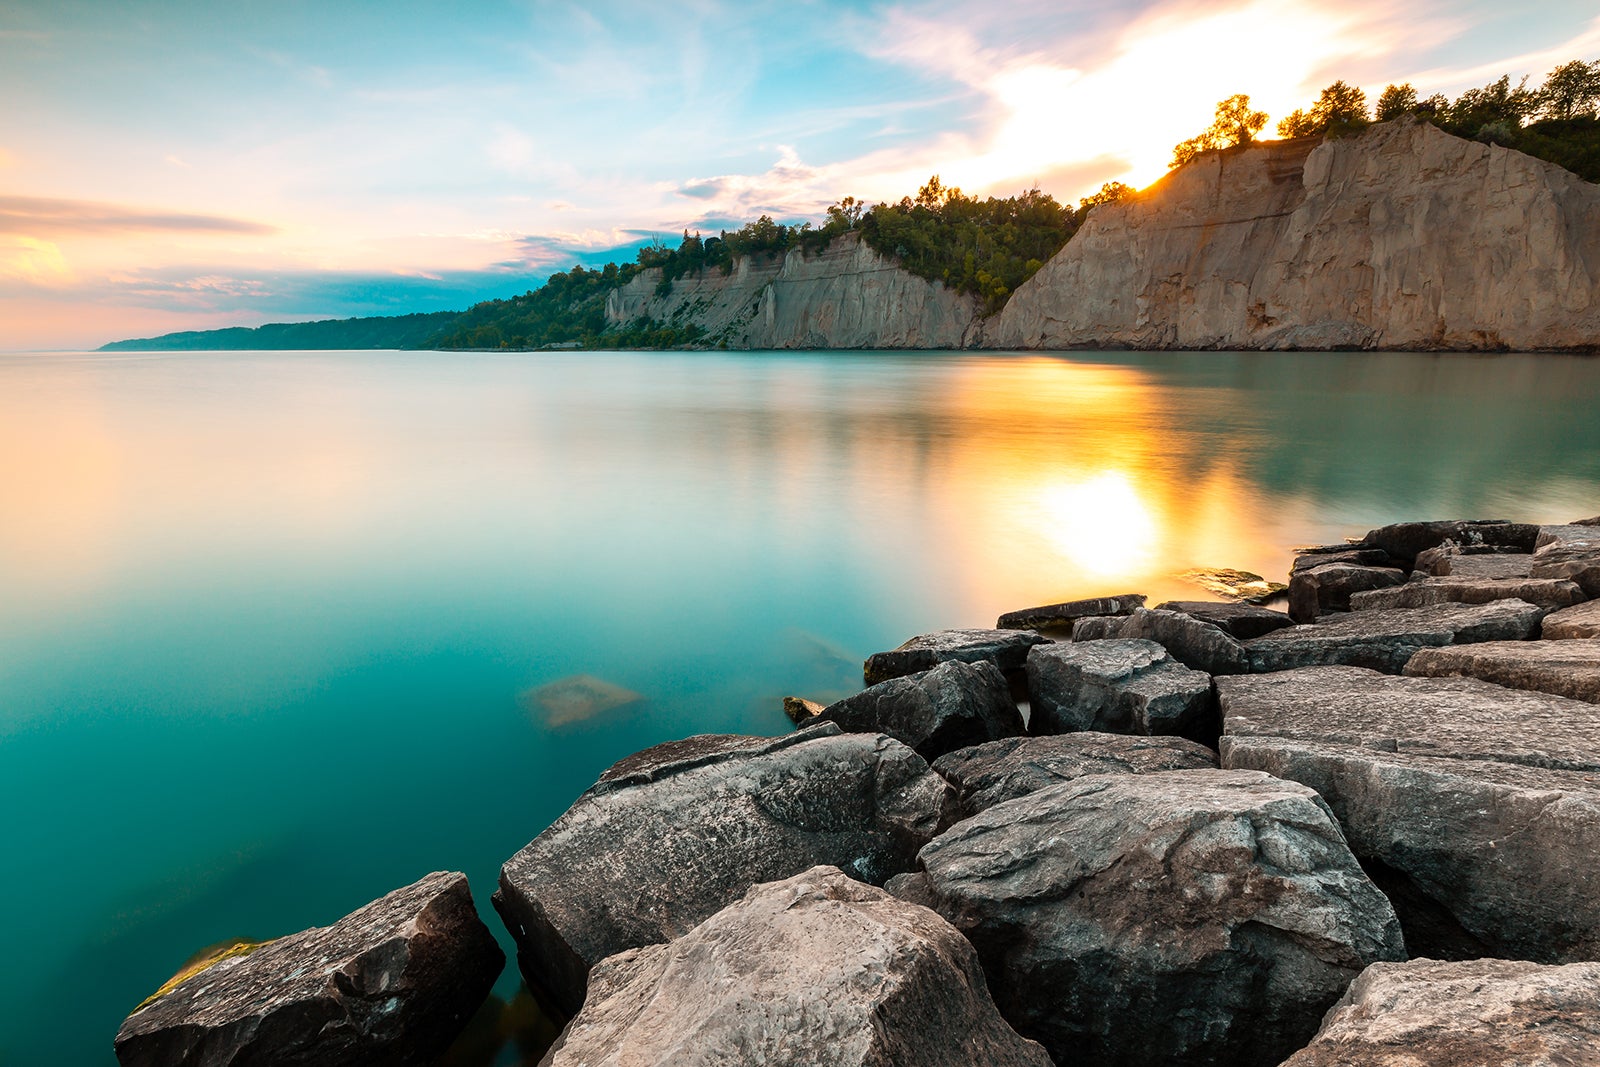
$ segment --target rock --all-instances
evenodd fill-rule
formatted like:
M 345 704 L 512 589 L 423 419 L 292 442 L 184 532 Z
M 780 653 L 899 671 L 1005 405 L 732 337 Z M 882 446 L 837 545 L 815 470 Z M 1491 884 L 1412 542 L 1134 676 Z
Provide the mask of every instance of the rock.
M 1588 597 L 1600 599 L 1600 543 L 1565 540 L 1543 547 L 1535 554 L 1530 574 L 1531 578 L 1565 579 L 1575 582 Z
M 1250 670 L 1257 673 L 1323 665 L 1359 666 L 1399 674 L 1416 650 L 1427 647 L 1501 640 L 1525 640 L 1536 636 L 1543 609 L 1514 599 L 1482 605 L 1447 604 L 1424 608 L 1359 611 L 1310 625 L 1282 629 L 1244 644 Z
M 1590 520 L 1582 522 L 1560 525 L 1546 525 L 1540 527 L 1535 543 L 1534 552 L 1551 546 L 1566 547 L 1580 546 L 1593 547 L 1600 541 L 1600 532 L 1594 528 L 1597 524 Z
M 590 675 L 574 675 L 522 692 L 518 700 L 528 710 L 538 712 L 548 727 L 560 727 L 588 719 L 607 711 L 637 703 L 643 699 L 640 694 Z
M 1161 645 L 1149 640 L 1129 639 L 1043 645 L 1031 650 L 1027 662 L 1028 694 L 1031 710 L 1030 731 L 1035 734 L 1056 734 L 1087 730 L 1145 735 L 1203 736 L 1216 734 L 1215 711 L 1210 676 L 1177 663 Z
M 1584 592 L 1575 584 L 1565 580 L 1518 578 L 1481 578 L 1452 576 L 1414 580 L 1399 586 L 1352 594 L 1350 608 L 1356 611 L 1379 609 L 1414 608 L 1450 603 L 1481 604 L 1502 600 L 1519 600 L 1548 609 L 1567 607 L 1585 600 Z M 1497 557 L 1483 556 L 1462 558 L 1491 559 Z
M 1217 680 L 1225 724 L 1221 747 L 1223 767 L 1264 771 L 1315 788 L 1338 817 L 1351 847 L 1397 901 L 1411 953 L 1461 957 L 1496 955 L 1555 963 L 1600 955 L 1600 873 L 1590 859 L 1600 847 L 1600 720 L 1589 705 L 1555 696 L 1511 690 L 1475 680 L 1395 677 L 1344 666 Z
M 1104 616 L 1081 619 L 1074 623 L 1071 637 L 1072 641 L 1089 641 L 1115 638 L 1120 636 L 1122 627 L 1126 621 L 1125 617 Z
M 1600 235 L 1591 224 L 1600 210 L 1600 189 L 1556 165 L 1507 149 L 1455 137 L 1419 120 L 1376 123 L 1354 136 L 1273 141 L 1206 154 L 1122 202 L 1094 207 L 1075 236 L 983 326 L 982 344 L 1000 348 L 1500 350 L 1591 349 L 1600 333 L 1600 280 L 1582 264 L 1600 263 Z
M 1417 556 L 1413 578 L 1420 575 L 1490 578 L 1527 578 L 1530 574 L 1533 560 L 1531 554 L 1509 552 L 1490 546 L 1460 547 L 1448 541 L 1441 546 L 1424 551 Z
M 1291 565 L 1291 576 L 1300 571 L 1332 564 L 1340 564 L 1373 567 L 1386 567 L 1392 562 L 1387 552 L 1374 548 L 1362 548 L 1349 545 L 1344 545 L 1300 551 Z
M 1178 577 L 1198 585 L 1213 594 L 1252 602 L 1260 602 L 1268 600 L 1288 589 L 1283 583 L 1272 582 L 1253 572 L 1229 568 L 1204 568 L 1186 571 Z
M 1593 600 L 1576 606 L 1558 611 L 1546 616 L 1542 623 L 1541 636 L 1547 640 L 1562 640 L 1600 638 L 1600 600 Z
M 987 659 L 1007 674 L 1023 671 L 1029 648 L 1049 640 L 1033 632 L 1001 629 L 954 629 L 917 636 L 895 649 L 871 655 L 864 664 L 864 682 L 869 686 L 892 678 L 929 670 L 947 661 L 974 662 Z
M 1212 674 L 1242 673 L 1246 668 L 1244 646 L 1217 625 L 1186 613 L 1163 610 L 1140 609 L 1126 618 L 1105 620 L 1093 619 L 1082 620 L 1074 627 L 1073 642 L 1120 638 L 1150 640 L 1162 645 L 1175 659 L 1189 667 Z
M 835 722 L 845 731 L 887 734 L 912 748 L 928 761 L 960 748 L 1023 734 L 1024 726 L 1019 710 L 1011 698 L 1007 681 L 991 661 L 972 662 L 949 661 L 927 671 L 883 681 L 823 709 L 818 721 Z
M 486 997 L 505 963 L 504 956 L 476 914 L 464 874 L 437 872 L 362 907 L 328 927 L 311 929 L 220 958 L 132 1012 L 114 1039 L 116 1055 L 123 1067 L 201 1067 L 254 1063 L 308 1066 L 431 1064 L 457 1036 Z
M 997 627 L 1001 629 L 1026 629 L 1030 630 L 1069 629 L 1079 619 L 1095 616 L 1124 616 L 1145 605 L 1146 597 L 1142 594 L 1123 594 L 1115 596 L 1080 600 L 1045 606 L 1029 608 L 1006 613 L 998 618 Z
M 1293 573 L 1289 586 L 1289 614 L 1294 622 L 1309 623 L 1325 613 L 1350 611 L 1353 593 L 1402 585 L 1405 581 L 1405 573 L 1399 569 L 1370 567 L 1337 562 Z
M 1284 1067 L 1400 1067 L 1406 1065 L 1481 1067 L 1593 1067 L 1600 1064 L 1600 964 L 1588 963 L 1550 966 L 1518 961 L 1486 959 L 1447 963 L 1425 959 L 1402 963 L 1376 963 L 1362 974 L 1330 1013 L 1312 1043 L 1285 1062 Z
M 1525 553 L 1533 551 L 1539 528 L 1531 524 L 1512 523 L 1501 520 L 1446 520 L 1391 524 L 1368 532 L 1362 542 L 1366 546 L 1384 549 L 1400 567 L 1412 568 L 1418 555 L 1428 549 L 1437 547 L 1448 541 L 1459 548 L 1468 549 L 1481 546 Z
M 996 1011 L 972 947 L 941 916 L 849 878 L 833 867 L 818 866 L 788 879 L 759 886 L 670 943 L 632 949 L 604 960 L 592 972 L 589 998 L 544 1062 L 545 1067 L 618 1067 L 651 1064 L 806 1064 L 821 1067 L 889 1067 L 893 1065 L 1051 1067 L 1042 1047 L 1019 1036 Z
M 1244 640 L 1262 635 L 1293 624 L 1293 620 L 1285 613 L 1245 603 L 1201 601 L 1170 601 L 1157 605 L 1156 610 L 1179 612 L 1216 626 L 1237 639 Z
M 797 726 L 810 725 L 813 718 L 824 710 L 827 705 L 795 696 L 784 696 L 783 701 L 783 708 L 786 716 Z
M 1517 689 L 1544 692 L 1594 704 L 1600 702 L 1600 639 L 1554 641 L 1504 641 L 1454 648 L 1426 649 L 1418 652 L 1406 665 L 1405 673 L 1412 676 L 1471 677 Z
M 760 882 L 782 879 L 821 863 L 839 866 L 875 884 L 910 866 L 918 848 L 942 827 L 951 790 L 910 748 L 885 736 L 842 733 L 836 724 L 826 723 L 777 739 L 710 736 L 672 743 L 632 756 L 580 797 L 567 812 L 504 865 L 494 902 L 518 945 L 523 976 L 569 1015 L 582 1004 L 588 970 L 607 955 L 680 936 Z
M 1006 739 L 956 751 L 938 759 L 932 769 L 952 784 L 956 792 L 956 820 L 968 818 L 994 805 L 1068 781 L 1095 774 L 1116 773 L 1142 773 L 1217 768 L 1217 754 L 1200 743 L 1174 737 L 1140 737 L 1094 732 Z
M 1404 958 L 1400 931 L 1390 904 L 1361 871 L 1327 809 L 1309 789 L 1260 774 L 1191 770 L 1137 775 L 1102 774 L 1078 779 L 999 804 L 953 826 L 921 851 L 919 872 L 892 880 L 889 891 L 940 911 L 975 944 L 996 1002 L 1017 1031 L 1042 1042 L 1057 1064 L 1229 1064 L 1270 1067 L 1311 1038 L 1322 1015 L 1368 962 Z

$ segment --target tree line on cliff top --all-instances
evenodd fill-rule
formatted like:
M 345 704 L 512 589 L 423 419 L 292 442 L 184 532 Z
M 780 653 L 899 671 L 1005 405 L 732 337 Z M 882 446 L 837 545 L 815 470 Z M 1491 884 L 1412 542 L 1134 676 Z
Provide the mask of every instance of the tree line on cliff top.
M 980 199 L 944 185 L 936 174 L 914 196 L 870 206 L 849 196 L 828 208 L 821 224 L 788 225 L 765 215 L 739 229 L 706 236 L 685 230 L 676 248 L 656 240 L 638 251 L 636 262 L 589 270 L 580 266 L 552 275 L 540 289 L 474 306 L 429 342 L 443 348 L 536 348 L 548 346 L 666 347 L 706 342 L 702 329 L 691 321 L 641 321 L 607 329 L 606 296 L 646 270 L 658 269 L 655 293 L 666 296 L 680 280 L 710 269 L 730 273 L 738 256 L 782 256 L 794 248 L 816 254 L 845 233 L 857 233 L 864 242 L 914 274 L 976 297 L 984 314 L 993 313 L 1077 232 L 1092 206 L 1124 199 L 1133 190 L 1115 181 L 1071 208 L 1035 187 L 1013 197 Z M 1555 163 L 1591 181 L 1600 181 L 1600 62 L 1573 61 L 1556 68 L 1537 90 L 1504 77 L 1452 99 L 1437 94 L 1422 100 L 1410 84 L 1388 85 L 1370 111 L 1364 90 L 1339 80 L 1276 125 L 1280 137 L 1338 136 L 1409 114 L 1457 135 L 1513 148 Z M 1219 103 L 1211 127 L 1174 148 L 1173 167 L 1181 167 L 1208 151 L 1252 144 L 1268 122 L 1268 115 L 1251 107 L 1249 96 L 1240 93 Z

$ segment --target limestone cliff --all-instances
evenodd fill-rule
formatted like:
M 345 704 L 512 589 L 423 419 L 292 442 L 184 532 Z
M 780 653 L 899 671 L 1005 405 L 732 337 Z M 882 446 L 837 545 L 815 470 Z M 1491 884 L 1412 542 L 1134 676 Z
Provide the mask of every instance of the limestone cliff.
M 808 255 L 797 249 L 780 256 L 742 256 L 728 275 L 714 269 L 674 280 L 664 296 L 657 293 L 662 279 L 659 267 L 647 270 L 608 296 L 606 321 L 620 325 L 644 317 L 676 325 L 699 324 L 706 332 L 706 342 L 737 348 L 960 348 L 974 342 L 978 307 L 975 299 L 909 273 L 871 249 L 852 232 L 836 239 L 822 252 Z
M 1600 347 L 1600 188 L 1554 165 L 1511 150 L 1457 138 L 1424 123 L 1402 120 L 1373 126 L 1356 137 L 1274 143 L 1206 155 L 1125 203 L 1097 207 L 1071 242 L 1015 293 L 1002 312 L 983 324 L 979 343 L 987 347 L 1065 348 L 1074 347 L 1304 349 L 1587 349 Z

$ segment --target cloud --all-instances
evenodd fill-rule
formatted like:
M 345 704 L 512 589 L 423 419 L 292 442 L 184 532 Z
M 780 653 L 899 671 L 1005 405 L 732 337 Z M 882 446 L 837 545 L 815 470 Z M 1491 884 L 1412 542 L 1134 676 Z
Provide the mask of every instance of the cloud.
M 0 233 L 42 234 L 100 234 L 155 231 L 265 235 L 277 232 L 275 227 L 247 220 L 208 215 L 151 212 L 123 205 L 104 202 L 32 197 L 0 196 Z
M 1423 92 L 1474 87 L 1510 74 L 1514 79 L 1524 73 L 1531 75 L 1530 82 L 1539 83 L 1554 67 L 1574 59 L 1588 59 L 1600 52 L 1600 17 L 1596 17 L 1578 36 L 1554 46 L 1487 63 L 1453 67 L 1438 67 L 1418 72 L 1408 79 Z

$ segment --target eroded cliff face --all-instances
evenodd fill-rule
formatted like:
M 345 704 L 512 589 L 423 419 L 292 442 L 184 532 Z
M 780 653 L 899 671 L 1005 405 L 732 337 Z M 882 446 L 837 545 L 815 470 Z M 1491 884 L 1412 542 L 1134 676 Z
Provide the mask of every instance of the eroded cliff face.
M 1353 348 L 1469 350 L 1500 349 L 1583 349 L 1600 347 L 1600 188 L 1560 168 L 1509 149 L 1459 139 L 1423 123 L 1396 120 L 1348 138 L 1289 142 L 1207 155 L 1130 201 L 1096 208 L 1074 239 L 1014 295 L 1001 312 L 983 324 L 979 343 L 987 347 L 1059 348 L 1078 347 L 1304 349 Z
M 648 270 L 609 295 L 605 313 L 609 323 L 624 324 L 642 317 L 675 325 L 699 324 L 706 332 L 705 343 L 740 348 L 961 348 L 976 341 L 977 303 L 973 298 L 915 276 L 877 253 L 852 233 L 836 239 L 823 252 L 809 256 L 796 249 L 782 256 L 741 256 L 730 275 L 715 269 L 675 280 L 666 296 L 655 294 L 662 277 L 659 269 Z

